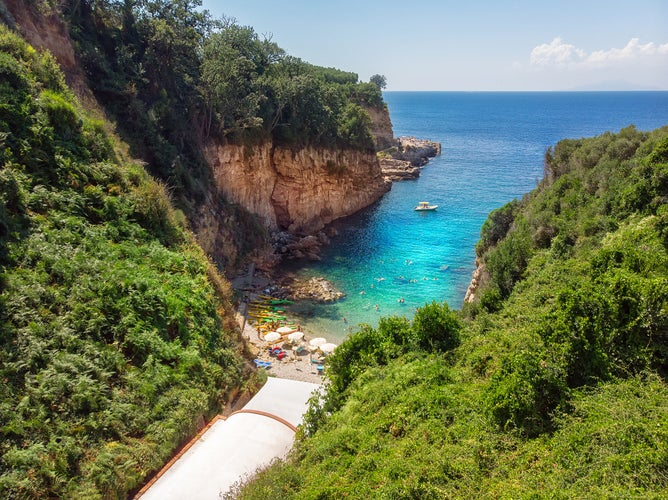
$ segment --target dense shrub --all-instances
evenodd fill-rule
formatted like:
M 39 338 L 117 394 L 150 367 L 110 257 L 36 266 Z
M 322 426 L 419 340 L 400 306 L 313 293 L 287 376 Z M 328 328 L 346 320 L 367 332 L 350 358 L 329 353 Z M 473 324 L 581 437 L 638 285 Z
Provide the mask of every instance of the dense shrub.
M 461 326 L 458 318 L 455 312 L 450 310 L 447 303 L 440 303 L 432 302 L 431 304 L 427 304 L 417 310 L 413 320 L 413 330 L 416 337 L 417 346 L 427 351 L 439 351 L 443 352 L 451 350 L 458 346 L 460 342 L 459 333 Z
M 62 78 L 48 56 L 38 54 L 15 35 L 0 27 L 0 70 L 9 77 L 0 81 L 0 326 L 0 495 L 4 498 L 121 498 L 142 484 L 197 427 L 202 418 L 216 412 L 226 394 L 241 383 L 245 363 L 238 352 L 236 334 L 227 330 L 222 316 L 230 296 L 221 295 L 215 271 L 185 229 L 164 188 L 137 166 L 117 163 L 111 140 L 100 121 L 91 120 L 61 84 Z
M 483 224 L 480 235 L 480 239 L 476 246 L 476 253 L 480 258 L 491 247 L 497 244 L 508 232 L 514 220 L 516 211 L 518 207 L 519 203 L 515 200 L 498 209 L 492 211 Z
M 558 360 L 554 361 L 549 358 L 549 353 L 536 349 L 510 353 L 502 360 L 500 369 L 494 376 L 486 395 L 486 403 L 494 422 L 505 430 L 518 430 L 526 436 L 534 437 L 553 429 L 552 417 L 558 409 L 562 408 L 567 400 L 568 388 L 565 373 Z

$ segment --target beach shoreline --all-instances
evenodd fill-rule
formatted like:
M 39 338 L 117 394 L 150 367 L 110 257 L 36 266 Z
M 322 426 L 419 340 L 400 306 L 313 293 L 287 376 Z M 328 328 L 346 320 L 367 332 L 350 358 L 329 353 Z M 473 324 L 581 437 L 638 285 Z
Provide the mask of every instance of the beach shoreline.
M 242 334 L 244 340 L 255 359 L 263 363 L 271 363 L 267 368 L 258 365 L 258 370 L 265 370 L 268 376 L 288 379 L 319 384 L 323 384 L 323 374 L 318 369 L 319 361 L 323 361 L 323 357 L 308 349 L 308 342 L 312 338 L 305 336 L 301 343 L 294 344 L 286 340 L 271 343 L 264 340 L 257 327 L 246 322 Z M 279 347 L 287 354 L 282 359 L 270 354 L 270 347 Z M 242 314 L 237 314 L 240 327 L 244 323 Z M 296 349 L 297 345 L 302 345 L 303 349 L 299 354 Z

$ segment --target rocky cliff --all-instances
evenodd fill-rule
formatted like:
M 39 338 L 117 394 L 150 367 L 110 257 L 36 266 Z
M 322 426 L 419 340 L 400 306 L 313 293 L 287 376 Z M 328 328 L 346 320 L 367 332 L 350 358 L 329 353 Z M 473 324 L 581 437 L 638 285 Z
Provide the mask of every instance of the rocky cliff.
M 371 119 L 372 123 L 371 131 L 374 137 L 374 141 L 377 152 L 383 150 L 399 145 L 398 140 L 394 138 L 393 128 L 387 106 L 386 105 L 381 108 L 371 107 L 365 107 L 366 112 L 368 113 Z
M 302 235 L 315 233 L 334 220 L 354 213 L 376 201 L 390 189 L 391 183 L 384 179 L 375 154 L 349 150 L 339 151 L 308 147 L 297 150 L 275 147 L 270 142 L 251 147 L 214 143 L 206 146 L 205 155 L 212 170 L 218 192 L 231 202 L 237 203 L 253 213 L 257 214 L 271 230 L 283 230 Z
M 350 215 L 374 202 L 390 189 L 390 182 L 384 179 L 375 154 L 349 150 L 339 151 L 311 148 L 293 150 L 274 147 L 271 142 L 251 147 L 210 144 L 204 150 L 215 184 L 204 189 L 204 197 L 188 210 L 189 224 L 203 248 L 223 270 L 241 261 L 255 250 L 257 254 L 268 254 L 267 241 L 260 238 L 241 238 L 239 234 L 267 232 L 244 213 L 244 209 L 253 214 L 271 231 L 287 231 L 295 235 L 315 234 L 335 219 Z M 70 38 L 67 27 L 55 10 L 47 16 L 27 0 L 8 0 L 0 4 L 0 20 L 18 29 L 34 46 L 51 50 L 63 68 L 68 82 L 88 107 L 103 115 L 103 107 L 99 106 L 90 90 Z M 394 140 L 388 111 L 385 105 L 382 109 L 371 108 L 367 110 L 371 117 L 377 146 L 384 147 Z M 326 244 L 326 237 L 319 235 L 321 244 Z M 311 252 L 298 250 L 305 254 L 315 254 Z M 304 242 L 294 243 L 303 246 Z

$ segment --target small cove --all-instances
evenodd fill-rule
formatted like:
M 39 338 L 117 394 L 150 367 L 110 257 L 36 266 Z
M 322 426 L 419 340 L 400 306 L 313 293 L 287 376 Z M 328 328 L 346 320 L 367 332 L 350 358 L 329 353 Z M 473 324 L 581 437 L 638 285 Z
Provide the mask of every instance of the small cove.
M 388 104 L 396 136 L 408 135 L 441 142 L 442 155 L 431 160 L 417 180 L 394 183 L 392 190 L 376 203 L 355 215 L 333 223 L 340 235 L 333 237 L 320 262 L 295 264 L 289 269 L 301 278 L 324 276 L 347 294 L 345 298 L 333 304 L 315 305 L 308 303 L 295 304 L 292 311 L 306 332 L 340 342 L 362 322 L 375 326 L 381 317 L 395 315 L 412 317 L 416 308 L 431 301 L 447 301 L 453 309 L 460 309 L 475 265 L 475 247 L 481 227 L 489 212 L 533 189 L 542 177 L 543 157 L 547 148 L 564 138 L 588 137 L 609 131 L 616 132 L 633 123 L 639 130 L 649 130 L 668 124 L 668 92 L 478 93 L 450 92 L 386 92 L 385 99 Z M 412 210 L 420 200 L 440 205 L 435 212 L 420 213 Z

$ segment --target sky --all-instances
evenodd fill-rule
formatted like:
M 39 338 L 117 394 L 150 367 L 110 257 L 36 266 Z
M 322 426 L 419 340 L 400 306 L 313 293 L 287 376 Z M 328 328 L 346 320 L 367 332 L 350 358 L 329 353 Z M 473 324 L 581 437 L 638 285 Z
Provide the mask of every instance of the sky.
M 269 37 L 289 54 L 313 64 L 356 72 L 364 82 L 376 73 L 387 78 L 387 90 L 517 91 L 598 90 L 668 90 L 668 0 L 456 0 L 334 0 L 203 0 L 203 6 L 216 18 L 234 18 L 238 24 L 252 27 L 259 35 Z

